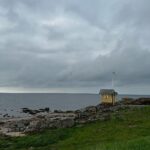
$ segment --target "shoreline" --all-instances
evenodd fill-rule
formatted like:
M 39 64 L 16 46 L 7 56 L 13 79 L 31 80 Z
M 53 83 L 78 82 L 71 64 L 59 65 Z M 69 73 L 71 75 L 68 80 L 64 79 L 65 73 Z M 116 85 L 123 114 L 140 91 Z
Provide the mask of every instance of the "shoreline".
M 111 113 L 118 113 L 120 109 L 121 110 L 137 108 L 146 107 L 144 106 L 150 105 L 150 98 L 140 98 L 135 100 L 131 99 L 125 99 L 116 103 L 114 106 L 109 105 L 101 104 L 94 106 L 89 106 L 82 109 L 77 110 L 73 111 L 59 111 L 43 113 L 38 113 L 33 115 L 29 117 L 11 118 L 7 119 L 7 118 L 1 120 L 0 123 L 0 133 L 6 136 L 23 136 L 31 132 L 37 132 L 41 131 L 45 129 L 62 128 L 68 128 L 72 127 L 77 124 L 83 124 L 91 122 L 98 120 L 104 121 L 109 119 Z
M 42 96 L 39 97 L 35 95 L 37 94 L 41 94 L 40 95 L 42 94 L 40 93 L 1 93 L 5 95 L 6 94 L 6 96 L 2 97 L 0 97 L 0 119 L 8 118 L 14 118 L 27 117 L 31 115 L 27 114 L 26 114 L 22 112 L 22 108 L 25 107 L 31 110 L 39 111 L 39 109 L 44 109 L 47 107 L 51 110 L 49 111 L 60 110 L 65 111 L 69 110 L 74 111 L 78 109 L 81 109 L 87 106 L 96 105 L 98 105 L 100 101 L 99 99 L 99 95 L 98 94 L 84 93 L 41 93 L 44 94 L 49 94 L 43 99 L 42 98 Z M 120 94 L 118 97 L 118 101 L 119 101 L 124 98 L 135 99 L 137 99 L 141 97 L 146 98 L 150 97 L 149 95 L 137 95 L 131 94 L 133 95 Z M 32 94 L 35 96 L 27 96 L 25 99 L 24 96 L 25 95 L 21 96 L 21 95 L 23 94 Z M 60 94 L 61 95 L 64 95 L 61 100 Z M 49 95 L 55 95 L 54 97 L 48 96 Z M 18 96 L 11 96 L 11 94 L 13 94 Z M 8 97 L 7 98 L 7 94 L 10 94 Z M 92 98 L 92 102 L 91 100 Z

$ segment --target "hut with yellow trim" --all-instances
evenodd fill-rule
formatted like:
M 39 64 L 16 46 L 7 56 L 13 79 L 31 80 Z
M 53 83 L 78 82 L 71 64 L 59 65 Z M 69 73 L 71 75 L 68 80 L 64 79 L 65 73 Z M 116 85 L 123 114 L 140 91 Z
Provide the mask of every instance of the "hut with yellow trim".
M 110 104 L 114 105 L 117 99 L 117 95 L 118 93 L 113 89 L 101 89 L 99 95 L 100 93 L 100 97 L 101 103 L 106 104 Z

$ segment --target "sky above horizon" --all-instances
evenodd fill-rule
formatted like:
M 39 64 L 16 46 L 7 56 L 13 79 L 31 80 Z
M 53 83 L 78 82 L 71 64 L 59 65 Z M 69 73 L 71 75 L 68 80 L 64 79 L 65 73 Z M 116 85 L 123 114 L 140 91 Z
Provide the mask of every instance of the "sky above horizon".
M 112 72 L 116 73 L 114 77 L 114 86 L 117 91 L 121 93 L 138 94 L 150 94 L 150 41 L 150 0 L 113 0 L 109 1 L 103 0 L 22 0 L 0 0 L 0 92 L 59 92 L 72 93 L 76 92 L 85 93 L 98 93 L 100 88 L 112 88 L 111 82 L 112 78 Z

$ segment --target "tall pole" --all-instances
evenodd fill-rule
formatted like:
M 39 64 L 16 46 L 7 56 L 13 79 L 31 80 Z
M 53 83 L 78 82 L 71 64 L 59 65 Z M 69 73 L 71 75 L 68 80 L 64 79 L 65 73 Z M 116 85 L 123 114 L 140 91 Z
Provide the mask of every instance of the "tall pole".
M 112 87 L 114 90 L 114 82 L 115 74 L 117 73 L 113 72 L 112 73 Z

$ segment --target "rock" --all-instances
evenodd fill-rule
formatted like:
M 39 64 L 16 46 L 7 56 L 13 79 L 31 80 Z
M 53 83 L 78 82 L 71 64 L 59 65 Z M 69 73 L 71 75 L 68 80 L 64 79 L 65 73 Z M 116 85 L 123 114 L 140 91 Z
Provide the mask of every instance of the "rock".
M 64 112 L 66 113 L 73 113 L 75 112 L 71 110 L 67 110 L 67 111 Z
M 64 128 L 68 128 L 74 126 L 75 121 L 74 120 L 73 118 L 67 118 L 62 120 L 61 121 L 61 127 Z
M 49 112 L 51 110 L 47 107 L 43 109 L 39 109 L 39 112 Z
M 16 121 L 18 120 L 12 120 L 14 121 L 9 121 L 5 123 L 5 127 L 9 129 L 10 131 L 15 132 L 23 132 L 25 130 L 26 126 L 28 126 L 30 121 L 28 120 L 20 120 Z
M 32 120 L 28 126 L 26 128 L 24 132 L 31 132 L 40 130 L 41 126 L 41 121 L 39 120 Z
M 54 113 L 63 113 L 63 111 L 61 110 L 54 110 Z
M 27 113 L 31 112 L 30 111 L 30 109 L 28 108 L 22 108 L 22 112 Z
M 4 118 L 8 118 L 11 117 L 7 114 L 4 114 L 3 117 Z
M 127 105 L 131 104 L 131 102 L 135 99 L 129 98 L 124 98 L 119 102 L 118 103 L 118 104 L 122 104 Z
M 137 99 L 127 98 L 123 98 L 120 102 L 121 104 L 130 105 L 150 105 L 150 98 L 141 98 L 143 97 Z
M 132 104 L 137 105 L 150 105 L 150 98 L 138 98 L 140 99 L 136 99 L 136 100 L 132 102 Z
M 97 110 L 97 107 L 95 106 L 89 106 L 85 108 L 85 111 L 90 113 L 91 114 L 96 114 Z
M 33 110 L 28 108 L 22 108 L 22 112 L 27 113 L 33 115 L 40 113 L 47 112 L 47 113 L 50 112 L 50 109 L 47 107 L 43 109 L 42 108 L 37 110 Z
M 0 121 L 0 126 L 4 125 L 5 123 L 2 121 Z

